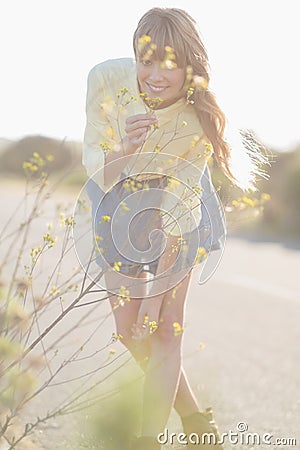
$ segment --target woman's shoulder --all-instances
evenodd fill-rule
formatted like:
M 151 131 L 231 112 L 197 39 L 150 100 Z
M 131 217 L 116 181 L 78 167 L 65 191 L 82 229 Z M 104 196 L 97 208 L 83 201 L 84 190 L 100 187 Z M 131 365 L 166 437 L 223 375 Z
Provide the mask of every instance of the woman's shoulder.
M 120 86 L 128 84 L 128 81 L 134 80 L 135 66 L 135 62 L 133 58 L 121 58 L 117 59 L 109 59 L 104 61 L 97 64 L 90 70 L 89 74 L 89 78 L 97 79 L 99 82 L 106 83 L 110 86 L 115 85 L 120 85 Z

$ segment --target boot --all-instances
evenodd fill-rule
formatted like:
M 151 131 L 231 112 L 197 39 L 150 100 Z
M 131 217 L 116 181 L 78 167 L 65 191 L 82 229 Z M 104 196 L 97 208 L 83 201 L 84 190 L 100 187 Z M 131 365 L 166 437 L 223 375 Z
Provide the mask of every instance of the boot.
M 161 446 L 155 437 L 147 436 L 142 436 L 140 437 L 135 439 L 132 445 L 132 450 L 161 450 Z
M 213 417 L 212 408 L 206 408 L 204 412 L 197 412 L 190 415 L 181 419 L 183 427 L 184 432 L 187 436 L 189 442 L 189 435 L 193 433 L 197 433 L 200 438 L 200 444 L 201 444 L 201 436 L 206 433 L 215 435 L 215 438 L 211 437 L 209 441 L 209 436 L 204 436 L 204 440 L 203 445 L 201 445 L 201 449 L 206 450 L 224 450 L 223 446 L 218 443 L 220 439 L 218 428 L 215 422 Z M 195 449 L 195 445 L 190 443 L 187 449 Z

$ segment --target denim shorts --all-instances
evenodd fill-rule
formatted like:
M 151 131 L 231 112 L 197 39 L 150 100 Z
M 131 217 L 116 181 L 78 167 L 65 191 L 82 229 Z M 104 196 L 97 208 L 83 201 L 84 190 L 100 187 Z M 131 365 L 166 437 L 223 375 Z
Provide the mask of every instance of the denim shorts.
M 91 178 L 87 181 L 86 189 L 92 205 L 93 230 L 98 249 L 97 264 L 103 269 L 109 266 L 114 267 L 117 263 L 118 271 L 127 275 L 137 275 L 142 272 L 149 272 L 155 275 L 157 271 L 159 256 L 154 257 L 162 252 L 162 235 L 157 235 L 157 230 L 162 230 L 162 217 L 159 208 L 167 181 L 165 176 L 158 178 L 139 181 L 128 176 L 118 183 L 105 194 Z M 149 189 L 155 189 L 155 207 L 147 207 Z M 142 256 L 150 247 L 150 238 L 153 251 L 144 261 Z M 132 197 L 138 191 L 139 196 Z M 130 210 L 130 218 L 127 211 Z

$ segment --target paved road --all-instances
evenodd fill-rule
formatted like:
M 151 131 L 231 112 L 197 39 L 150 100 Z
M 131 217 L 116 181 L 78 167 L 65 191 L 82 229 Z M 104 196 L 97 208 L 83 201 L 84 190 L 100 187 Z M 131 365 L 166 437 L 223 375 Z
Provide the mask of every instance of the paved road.
M 237 431 L 237 424 L 244 421 L 248 426 L 248 432 L 271 433 L 276 438 L 297 438 L 297 446 L 272 446 L 272 448 L 300 448 L 300 399 L 299 392 L 300 354 L 299 349 L 300 335 L 299 320 L 300 308 L 299 247 L 272 242 L 252 241 L 235 237 L 229 237 L 224 255 L 217 271 L 205 285 L 198 285 L 199 274 L 195 271 L 190 288 L 185 322 L 184 359 L 187 372 L 203 406 L 213 405 L 221 432 Z M 73 418 L 56 419 L 46 426 L 41 426 L 33 438 L 40 443 L 36 448 L 48 450 L 76 450 L 72 436 L 79 436 L 81 432 L 73 429 Z M 109 312 L 108 303 L 101 303 L 83 327 L 77 328 L 61 350 L 64 359 L 66 354 L 79 345 L 83 340 Z M 29 418 L 54 405 L 70 390 L 70 384 L 46 389 L 45 394 L 26 414 Z M 98 349 L 106 343 L 114 328 L 113 319 L 108 317 L 86 346 L 86 352 Z M 74 363 L 67 368 L 61 379 L 81 374 L 82 370 L 93 369 L 107 358 L 109 347 L 106 354 L 78 364 Z M 73 325 L 83 314 L 83 310 L 79 309 L 67 317 L 57 332 Z M 170 430 L 179 430 L 178 418 L 172 413 L 169 424 Z M 226 448 L 239 449 L 252 448 L 245 445 L 230 445 L 227 440 Z M 45 319 L 45 323 L 55 317 L 57 312 L 54 308 Z M 121 351 L 121 346 L 115 345 L 116 358 Z M 84 422 L 85 414 L 81 413 L 80 422 Z M 253 448 L 270 448 L 270 446 L 258 446 Z M 102 376 L 105 372 L 99 372 L 96 377 Z M 111 389 L 107 383 L 103 389 Z M 79 448 L 94 448 L 87 445 Z

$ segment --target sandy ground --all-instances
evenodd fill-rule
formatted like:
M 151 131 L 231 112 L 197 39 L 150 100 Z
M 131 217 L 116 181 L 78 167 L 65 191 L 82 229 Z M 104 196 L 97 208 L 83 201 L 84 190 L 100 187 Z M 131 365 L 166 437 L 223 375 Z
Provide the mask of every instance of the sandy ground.
M 218 270 L 206 284 L 198 285 L 199 274 L 195 270 L 190 287 L 186 312 L 184 343 L 184 364 L 197 396 L 203 407 L 212 405 L 221 432 L 237 432 L 238 423 L 246 423 L 249 432 L 273 434 L 272 448 L 300 449 L 300 407 L 299 386 L 300 354 L 299 350 L 300 332 L 299 324 L 300 302 L 300 291 L 299 268 L 300 258 L 299 243 L 265 242 L 230 236 L 227 241 L 226 249 Z M 92 445 L 87 444 L 75 445 L 83 432 L 86 413 L 75 416 L 68 416 L 54 419 L 36 430 L 29 444 L 18 446 L 22 450 L 66 450 L 93 449 Z M 57 387 L 48 388 L 29 408 L 24 414 L 24 419 L 30 420 L 48 410 L 69 392 L 71 384 L 64 384 Z M 100 304 L 93 314 L 93 320 L 67 341 L 65 353 L 79 346 L 80 340 L 89 335 L 97 320 L 102 319 L 110 312 L 107 302 Z M 114 330 L 113 318 L 108 317 L 89 343 L 89 348 L 98 348 L 105 344 Z M 16 200 L 18 189 L 11 188 L 1 200 L 7 202 L 7 211 Z M 225 449 L 270 448 L 270 445 L 252 446 L 240 443 L 235 446 L 226 440 Z M 83 314 L 81 310 L 66 317 L 63 327 L 70 327 Z M 167 427 L 172 431 L 180 432 L 178 417 L 173 412 Z M 297 445 L 275 445 L 275 438 L 297 438 Z M 82 368 L 73 364 L 63 374 L 65 378 L 81 373 Z M 96 368 L 100 359 L 94 359 L 84 369 Z M 57 310 L 51 310 L 45 323 L 57 314 Z M 75 254 L 69 257 L 71 265 L 75 260 Z M 118 355 L 121 351 L 121 346 L 115 346 Z M 165 447 L 180 449 L 183 445 Z M 69 201 L 73 199 L 75 194 L 69 193 Z M 2 444 L 1 450 L 7 448 Z

